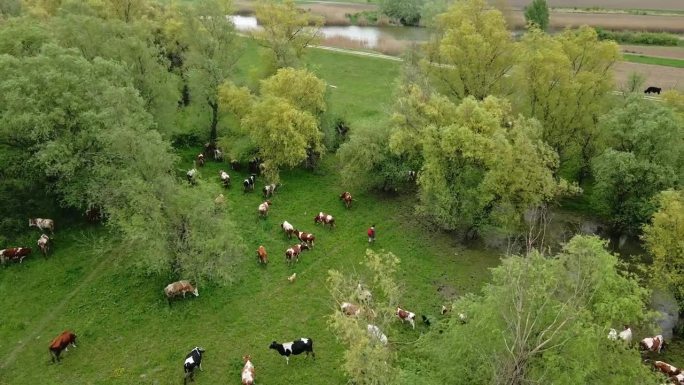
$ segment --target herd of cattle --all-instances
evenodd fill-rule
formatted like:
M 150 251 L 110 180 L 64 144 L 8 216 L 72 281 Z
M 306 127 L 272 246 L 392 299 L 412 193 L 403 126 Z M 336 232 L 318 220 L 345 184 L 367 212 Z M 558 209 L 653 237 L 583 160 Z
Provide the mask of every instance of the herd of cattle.
M 298 261 L 302 251 L 309 250 L 314 247 L 315 238 L 313 234 L 300 231 L 286 220 L 280 226 L 289 240 L 294 236 L 300 241 L 285 250 L 285 259 L 288 265 Z M 315 361 L 312 338 L 301 338 L 290 342 L 280 343 L 273 341 L 268 348 L 275 350 L 289 362 L 289 356 L 306 353 L 307 358 L 310 353 Z M 61 353 L 67 350 L 69 345 L 76 347 L 76 335 L 67 329 L 54 339 L 48 347 L 52 362 L 59 362 Z M 167 284 L 163 291 L 170 305 L 172 298 L 189 294 L 199 296 L 198 290 L 187 279 Z M 187 380 L 194 381 L 194 371 L 198 368 L 202 370 L 201 362 L 205 348 L 196 347 L 187 354 L 183 366 L 185 375 L 184 384 Z M 684 372 L 672 365 L 661 361 L 654 361 L 652 367 L 667 376 L 671 384 L 684 385 Z M 22 262 L 24 258 L 31 254 L 31 247 L 17 247 L 0 250 L 0 263 L 4 264 L 8 261 Z M 642 339 L 638 345 L 643 352 L 661 353 L 667 345 L 662 336 L 656 336 Z M 243 357 L 244 363 L 241 378 L 243 385 L 253 385 L 255 380 L 255 368 L 249 354 Z M 621 341 L 631 346 L 632 336 L 631 328 L 625 326 L 623 331 L 619 332 L 612 328 L 607 336 L 610 340 Z M 43 231 L 48 230 L 54 235 L 54 221 L 50 219 L 35 218 L 29 220 L 29 227 L 36 227 Z M 388 338 L 377 325 L 367 324 L 367 333 L 374 340 L 384 345 L 388 344 Z M 398 306 L 394 314 L 402 323 L 407 322 L 414 330 L 416 314 Z M 358 317 L 362 311 L 362 306 L 349 302 L 343 302 L 340 306 L 341 313 L 350 317 Z M 334 216 L 320 211 L 314 218 L 314 224 L 320 224 L 334 228 L 336 224 Z M 356 300 L 363 304 L 369 304 L 372 298 L 371 292 L 359 284 L 356 291 Z M 46 258 L 50 249 L 51 240 L 48 235 L 42 233 L 36 244 Z M 257 261 L 265 266 L 268 262 L 268 255 L 264 246 L 260 245 L 257 250 Z M 257 175 L 253 174 L 243 181 L 244 192 L 253 191 Z M 269 207 L 273 204 L 269 199 L 258 206 L 258 216 L 263 217 L 268 215 Z M 271 198 L 280 185 L 270 184 L 265 186 L 262 191 L 265 198 Z M 350 209 L 353 198 L 349 192 L 343 192 L 338 198 Z M 222 169 L 219 173 L 220 180 L 224 187 L 230 187 L 230 175 Z M 193 185 L 198 171 L 194 168 L 187 172 L 188 181 Z M 196 157 L 196 164 L 200 167 L 204 165 L 204 153 Z M 222 160 L 222 155 L 220 150 L 214 148 L 214 160 Z M 462 323 L 466 323 L 466 316 L 459 312 L 458 317 Z M 416 172 L 409 171 L 409 180 L 415 180 Z M 429 327 L 430 319 L 423 315 L 422 320 Z M 442 316 L 450 309 L 443 305 L 441 311 Z M 295 272 L 287 279 L 292 283 L 296 277 Z M 88 218 L 93 214 L 87 213 Z

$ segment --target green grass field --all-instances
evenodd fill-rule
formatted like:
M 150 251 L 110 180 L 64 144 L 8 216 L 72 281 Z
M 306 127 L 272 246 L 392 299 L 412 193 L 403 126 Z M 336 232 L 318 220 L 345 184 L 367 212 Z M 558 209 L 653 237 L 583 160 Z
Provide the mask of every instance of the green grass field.
M 658 65 L 665 66 L 680 68 L 684 68 L 684 60 L 670 58 L 666 58 L 647 56 L 641 55 L 627 54 L 623 54 L 625 61 L 633 62 L 637 63 Z
M 224 192 L 218 180 L 218 169 L 228 167 L 211 161 L 201 171 L 201 183 L 210 186 L 211 194 L 196 196 L 209 202 L 222 191 L 227 196 L 227 213 L 237 222 L 248 251 L 236 265 L 236 282 L 229 286 L 200 286 L 200 296 L 167 304 L 161 290 L 172 278 L 137 274 L 132 268 L 136 258 L 135 250 L 119 250 L 117 240 L 101 227 L 78 223 L 72 226 L 57 226 L 53 253 L 47 260 L 35 253 L 21 264 L 11 264 L 0 268 L 0 354 L 0 384 L 180 384 L 183 378 L 182 365 L 186 353 L 197 344 L 207 349 L 202 372 L 196 376 L 196 384 L 238 384 L 243 354 L 252 354 L 259 384 L 344 384 L 346 380 L 341 370 L 344 349 L 326 327 L 326 318 L 335 307 L 325 285 L 328 269 L 366 274 L 362 262 L 368 245 L 364 230 L 376 223 L 378 240 L 372 249 L 392 251 L 402 260 L 397 278 L 403 289 L 402 305 L 419 314 L 438 314 L 439 306 L 451 296 L 478 290 L 489 277 L 488 268 L 498 264 L 499 254 L 462 247 L 454 238 L 414 219 L 412 196 L 388 196 L 356 192 L 354 206 L 347 211 L 337 197 L 346 188 L 339 183 L 335 156 L 329 154 L 315 172 L 296 170 L 283 173 L 283 186 L 274 198 L 269 218 L 257 220 L 257 205 L 263 201 L 260 191 L 244 194 L 238 182 L 247 174 L 230 172 L 236 186 Z M 397 63 L 311 50 L 310 65 L 325 81 L 338 87 L 330 92 L 331 109 L 348 117 L 350 124 L 376 124 L 385 118 L 398 68 Z M 297 265 L 289 269 L 284 262 L 284 250 L 295 242 L 287 240 L 278 225 L 285 219 L 318 237 L 314 250 L 305 252 Z M 317 358 L 316 362 L 296 356 L 288 367 L 283 358 L 267 347 L 273 339 L 284 342 L 301 337 L 312 337 Z M 48 342 L 66 328 L 78 334 L 78 347 L 65 352 L 61 365 L 49 364 Z M 414 331 L 396 321 L 386 332 L 395 350 L 409 349 L 426 327 L 419 325 Z M 313 224 L 313 216 L 320 210 L 335 215 L 338 227 L 332 231 Z M 255 250 L 261 243 L 269 250 L 270 264 L 265 268 L 256 263 Z M 188 168 L 197 149 L 183 150 L 180 168 Z M 254 65 L 254 56 L 246 56 L 240 66 L 245 71 Z M 26 238 L 38 238 L 39 232 L 26 228 Z M 286 278 L 295 271 L 299 276 L 293 285 Z M 257 180 L 258 190 L 263 186 L 263 180 Z

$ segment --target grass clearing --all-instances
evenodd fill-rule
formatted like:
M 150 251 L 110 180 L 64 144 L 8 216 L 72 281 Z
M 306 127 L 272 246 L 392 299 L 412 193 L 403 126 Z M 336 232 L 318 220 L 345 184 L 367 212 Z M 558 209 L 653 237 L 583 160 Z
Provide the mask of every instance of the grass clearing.
M 684 60 L 669 58 L 656 57 L 641 55 L 627 54 L 623 54 L 623 57 L 626 61 L 638 63 L 649 64 L 664 66 L 679 68 L 684 68 Z

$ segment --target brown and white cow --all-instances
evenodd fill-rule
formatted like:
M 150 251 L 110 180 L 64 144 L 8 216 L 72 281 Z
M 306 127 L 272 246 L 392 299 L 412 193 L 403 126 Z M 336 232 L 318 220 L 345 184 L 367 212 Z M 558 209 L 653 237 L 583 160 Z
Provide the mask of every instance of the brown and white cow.
M 223 170 L 220 170 L 219 172 L 219 176 L 222 183 L 225 188 L 230 187 L 231 183 L 231 180 L 229 174 Z
M 4 264 L 5 262 L 10 261 L 19 261 L 19 263 L 23 262 L 23 259 L 32 253 L 32 248 L 16 247 L 18 248 L 9 248 L 0 250 L 0 263 Z
M 255 380 L 255 369 L 253 363 L 252 365 L 250 354 L 243 357 L 244 364 L 241 376 L 242 385 L 253 385 Z
M 306 243 L 307 244 L 311 247 L 315 246 L 314 245 L 315 237 L 313 234 L 299 231 L 296 231 L 297 238 L 302 242 Z
M 46 258 L 49 251 L 49 249 L 50 243 L 49 245 L 50 240 L 48 236 L 46 234 L 42 234 L 40 238 L 38 239 L 37 244 L 39 248 Z
M 290 238 L 291 240 L 292 234 L 297 233 L 297 232 L 294 228 L 288 221 L 284 221 L 281 225 L 281 227 L 286 235 L 287 235 L 289 240 Z
M 270 200 L 268 200 L 259 205 L 258 210 L 258 212 L 261 217 L 265 217 L 268 215 L 268 211 L 271 204 L 272 204 Z
M 322 223 L 325 227 L 325 225 L 329 225 L 332 229 L 335 225 L 335 220 L 333 216 L 322 212 L 318 212 L 320 213 L 314 218 L 314 222 L 315 224 Z
M 52 235 L 53 233 L 54 235 L 54 221 L 51 219 L 36 218 L 32 219 L 30 217 L 29 222 L 29 227 L 36 227 L 40 229 L 41 230 L 49 229 Z
M 190 282 L 186 280 L 182 280 L 170 284 L 165 287 L 164 292 L 170 305 L 171 298 L 181 295 L 184 297 L 186 293 L 191 293 L 195 296 L 198 296 L 198 289 L 192 286 Z
M 407 321 L 411 324 L 412 328 L 415 329 L 415 313 L 405 310 L 399 307 L 397 307 L 397 309 L 395 313 L 399 318 L 402 322 Z
M 343 302 L 340 306 L 342 313 L 348 316 L 357 316 L 361 313 L 361 308 L 358 306 L 348 302 Z
M 285 254 L 286 260 L 289 264 L 291 264 L 293 259 L 295 259 L 297 263 L 298 261 L 299 256 L 303 250 L 308 250 L 309 246 L 305 243 L 300 243 L 302 244 L 298 244 L 294 245 L 286 250 Z
M 340 196 L 340 200 L 342 200 L 347 208 L 350 208 L 352 201 L 352 197 L 351 193 L 347 192 L 343 192 Z
M 72 332 L 67 330 L 63 332 L 52 341 L 49 347 L 49 351 L 53 362 L 60 362 L 60 355 L 62 351 L 68 351 L 68 345 L 73 345 L 71 346 L 76 347 L 76 335 Z
M 653 367 L 668 376 L 668 377 L 675 376 L 681 373 L 680 369 L 674 366 L 662 361 L 655 361 L 653 365 L 655 366 Z
M 663 335 L 657 335 L 653 337 L 648 337 L 641 340 L 639 344 L 641 350 L 646 351 L 651 351 L 656 353 L 660 353 L 664 349 L 666 344 L 662 336 Z
M 264 246 L 262 245 L 260 245 L 257 250 L 257 257 L 260 263 L 265 264 L 269 263 L 268 262 L 268 259 L 266 250 Z
M 196 159 L 198 167 L 203 167 L 205 163 L 205 157 L 203 153 L 201 153 L 197 155 Z

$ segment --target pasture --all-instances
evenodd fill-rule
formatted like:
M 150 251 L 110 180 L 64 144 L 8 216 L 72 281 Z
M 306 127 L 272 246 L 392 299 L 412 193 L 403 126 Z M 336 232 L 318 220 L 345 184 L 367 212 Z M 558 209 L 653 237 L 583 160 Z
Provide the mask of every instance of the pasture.
M 403 289 L 402 305 L 419 314 L 437 315 L 441 303 L 451 296 L 477 290 L 489 277 L 487 268 L 498 264 L 498 255 L 462 247 L 448 235 L 437 232 L 413 219 L 410 197 L 356 194 L 353 206 L 347 211 L 337 197 L 344 187 L 339 185 L 332 156 L 315 172 L 297 170 L 283 174 L 283 186 L 272 199 L 273 203 L 268 219 L 257 219 L 257 206 L 264 199 L 258 190 L 264 183 L 257 179 L 257 191 L 244 194 L 239 183 L 246 175 L 232 172 L 233 187 L 225 192 L 218 179 L 219 164 L 211 161 L 202 169 L 196 197 L 210 203 L 222 191 L 228 200 L 225 214 L 234 218 L 248 247 L 247 255 L 235 265 L 236 281 L 226 287 L 199 284 L 199 297 L 175 301 L 169 307 L 161 289 L 175 278 L 138 275 L 130 270 L 136 256 L 133 250 L 117 250 L 117 242 L 99 226 L 79 225 L 57 231 L 54 253 L 46 260 L 35 253 L 21 264 L 11 264 L 0 270 L 0 291 L 7 294 L 0 299 L 3 315 L 0 327 L 0 381 L 4 384 L 170 384 L 182 381 L 182 362 L 188 351 L 197 345 L 207 348 L 203 372 L 195 376 L 198 384 L 238 383 L 243 354 L 252 354 L 259 384 L 344 384 L 340 368 L 343 348 L 326 328 L 326 318 L 335 308 L 325 284 L 328 269 L 364 274 L 362 263 L 367 245 L 365 230 L 374 222 L 379 235 L 372 249 L 392 251 L 402 259 L 397 278 Z M 284 262 L 284 251 L 290 244 L 279 227 L 285 219 L 318 237 L 312 251 L 304 251 L 298 264 L 289 269 Z M 317 361 L 298 356 L 287 367 L 284 358 L 267 348 L 272 340 L 286 342 L 299 337 L 313 338 Z M 50 364 L 46 346 L 63 328 L 75 330 L 78 346 L 64 353 L 61 365 Z M 407 350 L 424 328 L 421 324 L 413 331 L 397 322 L 386 333 L 396 351 Z M 336 215 L 337 227 L 331 231 L 313 223 L 314 215 L 320 210 Z M 262 243 L 268 249 L 270 262 L 266 267 L 257 265 L 255 250 Z M 189 164 L 195 151 L 184 152 L 184 163 Z M 286 278 L 297 271 L 297 280 L 290 284 Z

